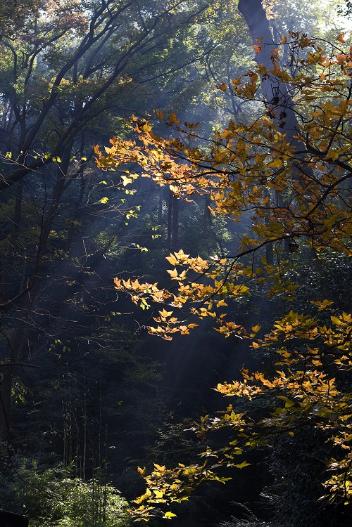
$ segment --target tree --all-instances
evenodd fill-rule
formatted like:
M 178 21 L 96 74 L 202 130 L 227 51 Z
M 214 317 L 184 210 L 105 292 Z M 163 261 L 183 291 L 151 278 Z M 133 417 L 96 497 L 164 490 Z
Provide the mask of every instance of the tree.
M 124 170 L 128 178 L 131 168 L 141 176 L 151 178 L 159 185 L 167 185 L 177 197 L 189 199 L 195 194 L 210 195 L 212 214 L 229 217 L 236 221 L 244 214 L 252 214 L 252 227 L 234 254 L 206 259 L 176 251 L 167 257 L 172 288 L 160 288 L 157 283 L 144 283 L 137 279 L 115 279 L 116 290 L 127 292 L 134 303 L 144 308 L 159 305 L 149 332 L 169 340 L 178 334 L 187 335 L 203 318 L 213 320 L 216 330 L 225 336 L 250 340 L 252 349 L 274 353 L 274 373 L 243 371 L 241 380 L 219 384 L 217 390 L 226 397 L 234 397 L 236 402 L 214 418 L 206 415 L 194 428 L 200 436 L 225 429 L 231 430 L 231 440 L 219 449 L 205 448 L 201 462 L 169 468 L 157 464 L 149 475 L 141 470 L 147 484 L 146 493 L 135 501 L 137 518 L 147 519 L 159 508 L 187 500 L 190 490 L 205 480 L 226 481 L 221 469 L 244 469 L 249 463 L 243 457 L 245 452 L 262 445 L 272 445 L 277 434 L 295 437 L 302 426 L 315 431 L 328 445 L 326 467 L 331 475 L 321 474 L 328 499 L 351 503 L 351 417 L 349 411 L 351 395 L 347 380 L 351 367 L 351 314 L 340 309 L 330 299 L 318 298 L 312 290 L 306 300 L 315 306 L 316 312 L 304 313 L 292 310 L 273 321 L 273 325 L 260 337 L 262 321 L 249 328 L 232 317 L 242 298 L 261 283 L 273 297 L 285 296 L 292 302 L 296 301 L 298 284 L 291 280 L 294 262 L 301 258 L 308 261 L 351 257 L 351 126 L 351 51 L 340 34 L 337 43 L 327 44 L 298 33 L 292 33 L 281 45 L 287 47 L 295 72 L 282 68 L 274 48 L 273 65 L 264 64 L 260 59 L 257 68 L 231 83 L 236 94 L 250 103 L 260 101 L 265 113 L 257 112 L 250 123 L 232 121 L 209 139 L 201 137 L 194 124 L 180 122 L 174 114 L 167 119 L 173 127 L 171 138 L 158 137 L 149 122 L 133 118 L 136 139 L 112 139 L 104 154 L 96 147 L 97 165 L 105 170 Z M 268 102 L 263 82 L 276 78 L 289 96 Z M 283 111 L 292 113 L 294 121 L 287 130 L 281 123 Z M 274 265 L 265 258 L 262 249 L 271 245 L 276 255 Z M 245 413 L 236 411 L 237 401 L 244 398 L 250 401 Z M 258 416 L 257 403 L 266 409 Z M 174 513 L 166 511 L 163 518 L 172 518 Z
M 7 158 L 7 169 L 0 188 L 6 189 L 36 168 L 46 165 L 57 156 L 62 156 L 77 135 L 79 129 L 106 109 L 106 104 L 116 88 L 141 75 L 144 68 L 129 69 L 142 50 L 146 54 L 155 49 L 164 49 L 167 40 L 181 28 L 186 26 L 205 8 L 196 2 L 184 9 L 183 2 L 172 2 L 161 7 L 159 3 L 152 1 L 142 8 L 136 3 L 115 1 L 101 2 L 91 1 L 84 5 L 74 2 L 53 3 L 44 1 L 36 8 L 31 16 L 27 18 L 21 33 L 10 38 L 3 38 L 1 43 L 7 68 L 3 90 L 3 104 L 8 110 L 2 132 L 7 148 L 11 142 L 13 162 Z M 34 149 L 43 155 L 43 131 L 47 122 L 52 127 L 58 117 L 57 130 L 51 132 L 50 156 L 34 155 Z M 30 105 L 28 100 L 35 87 L 36 99 Z M 67 107 L 67 94 L 74 100 L 73 105 Z M 20 60 L 19 53 L 23 53 L 24 60 Z M 39 84 L 43 88 L 39 95 Z
M 0 437 L 7 438 L 11 428 L 10 407 L 12 386 L 17 373 L 22 368 L 30 343 L 41 334 L 47 346 L 45 334 L 54 319 L 48 320 L 67 302 L 72 307 L 72 298 L 81 287 L 80 280 L 88 281 L 92 289 L 102 286 L 90 266 L 102 265 L 108 251 L 115 243 L 116 233 L 125 230 L 126 215 L 132 218 L 138 213 L 133 195 L 120 183 L 121 197 L 110 200 L 109 195 L 113 182 L 104 180 L 90 161 L 93 137 L 104 139 L 117 130 L 123 131 L 122 115 L 131 110 L 144 112 L 154 106 L 162 85 L 173 86 L 177 72 L 191 67 L 198 58 L 198 52 L 180 43 L 208 4 L 200 2 L 187 3 L 187 10 L 181 2 L 162 3 L 153 1 L 140 5 L 134 2 L 107 2 L 45 1 L 35 3 L 33 10 L 27 11 L 21 3 L 16 4 L 23 16 L 13 31 L 8 24 L 0 43 L 3 52 L 0 108 L 2 115 L 0 131 L 3 223 L 1 238 L 3 256 L 1 273 L 2 289 L 0 308 L 2 315 L 2 375 L 1 390 L 3 405 L 0 411 Z M 88 231 L 93 232 L 89 256 L 81 241 Z M 186 87 L 191 93 L 190 82 L 177 83 L 180 97 Z M 75 304 L 81 315 L 87 308 L 84 301 Z M 58 293 L 50 306 L 49 294 L 52 287 Z M 62 330 L 62 322 L 52 331 L 57 336 Z M 106 235 L 99 238 L 103 223 Z M 94 226 L 88 223 L 101 215 Z M 135 93 L 132 107 L 130 93 Z M 164 97 L 164 104 L 168 104 L 168 97 Z

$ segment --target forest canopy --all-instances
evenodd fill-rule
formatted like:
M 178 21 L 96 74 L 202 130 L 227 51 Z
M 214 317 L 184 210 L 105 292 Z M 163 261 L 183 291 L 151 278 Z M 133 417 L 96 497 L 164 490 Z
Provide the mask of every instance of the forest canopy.
M 188 527 L 329 527 L 350 525 L 352 514 L 352 415 L 351 411 L 352 315 L 350 298 L 352 241 L 352 54 L 350 2 L 282 0 L 86 0 L 19 0 L 0 5 L 0 191 L 1 195 L 0 402 L 0 522 L 23 521 L 34 527 L 126 527 L 136 522 L 155 527 L 169 522 Z

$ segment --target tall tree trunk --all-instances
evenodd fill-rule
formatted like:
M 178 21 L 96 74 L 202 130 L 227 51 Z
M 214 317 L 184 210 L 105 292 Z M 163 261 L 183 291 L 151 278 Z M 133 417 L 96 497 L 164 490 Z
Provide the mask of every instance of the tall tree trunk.
M 0 366 L 0 442 L 5 442 L 9 440 L 11 431 L 11 397 L 14 379 L 15 371 L 21 358 L 22 358 L 26 344 L 26 341 L 24 333 L 19 331 L 12 330 L 7 334 L 3 333 L 7 341 L 8 347 L 9 349 L 7 357 L 2 358 Z
M 275 75 L 275 68 L 280 67 L 277 57 L 274 55 L 278 48 L 278 43 L 274 41 L 270 26 L 263 4 L 262 0 L 240 0 L 238 7 L 248 27 L 251 38 L 254 45 L 258 45 L 258 51 L 255 56 L 255 60 L 259 66 L 264 66 L 268 74 L 261 77 L 261 86 L 264 100 L 277 127 L 283 133 L 284 133 L 294 152 L 302 152 L 295 156 L 299 159 L 304 157 L 305 146 L 297 137 L 298 123 L 294 108 L 294 103 L 290 94 L 288 85 Z M 299 179 L 301 173 L 299 161 L 293 164 L 291 175 L 292 179 Z M 276 192 L 275 195 L 276 204 L 280 206 L 285 206 L 281 193 Z M 273 259 L 273 255 L 268 245 L 267 252 L 267 257 L 269 261 Z M 289 240 L 284 243 L 285 251 L 288 252 L 289 248 Z M 289 180 L 286 186 L 290 186 Z
M 261 85 L 263 96 L 277 125 L 286 136 L 289 142 L 295 147 L 302 146 L 295 136 L 298 127 L 296 115 L 294 111 L 294 104 L 290 95 L 287 85 L 275 75 L 275 53 L 278 48 L 278 44 L 274 41 L 267 16 L 261 0 L 240 0 L 238 8 L 244 19 L 248 27 L 251 38 L 254 45 L 259 45 L 255 58 L 258 65 L 263 65 L 269 73 L 261 78 Z
M 0 368 L 0 444 L 5 442 L 9 439 L 10 429 L 10 422 L 11 400 L 10 396 L 12 381 L 12 373 L 10 369 L 11 367 L 7 365 L 2 365 Z
M 7 353 L 0 358 L 0 441 L 7 441 L 11 430 L 11 397 L 14 379 L 14 370 L 18 368 L 18 365 L 23 359 L 25 352 L 27 340 L 30 335 L 30 331 L 26 330 L 14 332 L 12 329 L 10 334 L 6 335 L 7 345 Z M 41 268 L 42 263 L 42 259 L 47 249 L 47 244 L 50 232 L 61 201 L 62 194 L 65 190 L 66 178 L 70 164 L 70 158 L 72 147 L 72 143 L 63 156 L 63 162 L 60 168 L 60 172 L 52 194 L 51 205 L 43 223 L 38 244 L 36 259 L 34 263 L 34 271 L 31 278 L 32 286 L 29 294 L 21 297 L 14 307 L 23 311 L 25 317 L 33 312 L 33 308 L 41 287 L 41 283 L 38 274 Z M 15 224 L 19 224 L 21 220 L 22 194 L 22 181 L 20 185 L 21 192 L 18 194 L 15 206 Z M 15 233 L 19 225 L 15 225 Z

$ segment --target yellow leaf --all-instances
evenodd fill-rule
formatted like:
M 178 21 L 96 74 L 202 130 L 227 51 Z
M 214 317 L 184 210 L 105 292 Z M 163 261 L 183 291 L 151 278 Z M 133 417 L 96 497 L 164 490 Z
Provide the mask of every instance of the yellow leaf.
M 165 519 L 171 520 L 172 519 L 176 517 L 176 514 L 173 513 L 169 511 L 165 513 L 163 517 Z
M 132 178 L 123 175 L 122 177 L 121 175 L 121 178 L 123 186 L 126 186 L 133 182 Z
M 319 310 L 320 311 L 321 311 L 334 304 L 334 302 L 326 299 L 324 300 L 318 301 L 320 300 L 315 301 L 311 301 L 311 304 L 315 305 Z
M 224 299 L 222 299 L 216 303 L 216 307 L 227 307 L 228 305 Z
M 142 131 L 147 133 L 151 132 L 152 128 L 152 125 L 150 123 L 146 122 L 141 125 L 141 129 Z
M 172 269 L 174 270 L 167 270 L 167 272 L 170 276 L 173 279 L 177 279 L 178 275 L 178 273 L 177 269 Z
M 142 504 L 145 501 L 149 499 L 152 495 L 151 491 L 147 488 L 146 492 L 142 495 L 134 500 L 134 504 L 135 503 L 138 505 Z
M 154 464 L 154 467 L 157 471 L 161 472 L 165 472 L 166 468 L 165 466 L 157 465 L 159 464 Z
M 250 463 L 246 461 L 244 461 L 238 464 L 235 464 L 234 466 L 239 469 L 242 469 L 247 467 L 250 466 Z
M 154 492 L 155 497 L 159 499 L 163 498 L 164 494 L 165 493 L 161 490 L 155 489 Z
M 252 326 L 251 331 L 252 329 L 252 332 L 256 333 L 260 331 L 261 327 L 261 325 L 259 324 L 255 324 L 257 325 Z
M 161 317 L 167 319 L 165 318 L 169 318 L 172 315 L 173 311 L 168 311 L 164 309 L 162 309 L 159 313 Z
M 277 158 L 272 161 L 267 165 L 269 168 L 273 168 L 273 169 L 277 168 L 281 168 L 283 165 L 283 161 L 281 159 Z
M 331 316 L 330 318 L 334 325 L 338 325 L 339 326 L 343 325 L 343 321 L 342 320 L 335 316 Z
M 143 467 L 137 467 L 137 471 L 142 477 L 145 473 L 145 467 L 141 468 Z
M 171 253 L 170 255 L 166 257 L 166 259 L 170 264 L 175 266 L 176 264 L 177 266 L 178 261 L 176 257 Z

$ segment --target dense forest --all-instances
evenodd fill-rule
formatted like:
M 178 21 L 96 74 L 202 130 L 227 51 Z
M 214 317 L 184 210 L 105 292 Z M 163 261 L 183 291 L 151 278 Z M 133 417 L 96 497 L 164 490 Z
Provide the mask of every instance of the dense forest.
M 3 0 L 0 7 L 0 527 L 129 527 L 135 525 L 189 527 L 346 527 L 352 525 L 352 261 L 352 2 L 341 0 L 133 0 Z

